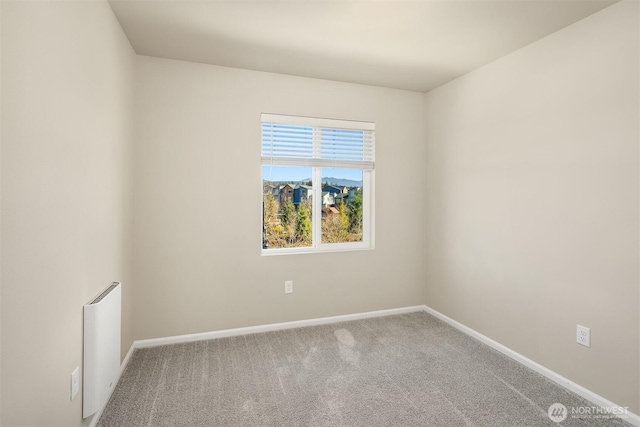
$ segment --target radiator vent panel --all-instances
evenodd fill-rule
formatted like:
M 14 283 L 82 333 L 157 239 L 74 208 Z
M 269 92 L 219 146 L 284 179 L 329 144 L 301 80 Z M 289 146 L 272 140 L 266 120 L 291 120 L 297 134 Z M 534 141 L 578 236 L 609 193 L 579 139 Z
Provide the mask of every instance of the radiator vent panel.
M 115 386 L 120 373 L 121 333 L 121 286 L 120 282 L 114 282 L 83 308 L 84 324 L 84 331 L 83 390 L 83 418 L 87 418 L 95 413 L 105 405 Z

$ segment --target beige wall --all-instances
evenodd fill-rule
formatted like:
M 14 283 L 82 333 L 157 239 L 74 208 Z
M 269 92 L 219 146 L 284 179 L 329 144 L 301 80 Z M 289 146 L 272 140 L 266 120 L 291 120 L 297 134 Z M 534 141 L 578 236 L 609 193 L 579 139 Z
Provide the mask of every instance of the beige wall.
M 424 160 L 425 150 L 422 129 L 423 94 L 417 93 L 242 70 L 139 56 L 137 60 L 135 184 L 135 339 L 143 339 L 415 305 L 423 303 L 425 278 L 424 259 Z M 261 257 L 261 197 L 260 118 L 261 112 L 371 121 L 376 122 L 376 250 L 370 251 Z M 284 295 L 284 280 L 294 279 L 294 294 Z
M 2 212 L 1 182 L 2 176 L 2 160 L 1 156 L 2 148 L 2 138 L 3 132 L 2 133 L 3 112 L 2 114 L 3 104 L 1 101 L 2 95 L 2 51 L 1 43 L 2 27 L 2 2 L 0 2 L 0 231 L 1 231 L 2 221 L 1 222 Z M 2 265 L 1 261 L 2 253 L 1 248 L 3 244 L 0 237 L 0 427 L 2 424 L 2 395 L 1 391 L 2 379 L 2 315 Z M 0 233 L 1 238 L 1 232 Z
M 621 2 L 425 95 L 426 166 L 428 283 L 426 304 L 614 402 L 640 414 L 639 393 L 639 115 L 639 63 L 638 2 Z M 592 328 L 591 349 L 575 344 L 576 323 Z
M 132 319 L 131 258 L 130 165 L 132 157 L 133 51 L 106 2 L 10 2 L 2 1 L 2 247 L 2 356 L 2 426 L 78 426 L 82 424 L 81 395 L 70 401 L 70 375 L 75 366 L 82 366 L 82 306 L 113 280 L 123 280 L 123 351 L 127 350 L 133 339 Z

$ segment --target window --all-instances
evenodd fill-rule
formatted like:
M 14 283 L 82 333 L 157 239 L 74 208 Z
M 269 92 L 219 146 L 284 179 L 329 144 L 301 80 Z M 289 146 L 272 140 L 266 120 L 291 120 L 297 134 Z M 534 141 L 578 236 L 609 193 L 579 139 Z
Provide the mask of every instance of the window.
M 262 253 L 267 254 L 362 249 L 373 248 L 373 187 L 375 123 L 262 114 Z

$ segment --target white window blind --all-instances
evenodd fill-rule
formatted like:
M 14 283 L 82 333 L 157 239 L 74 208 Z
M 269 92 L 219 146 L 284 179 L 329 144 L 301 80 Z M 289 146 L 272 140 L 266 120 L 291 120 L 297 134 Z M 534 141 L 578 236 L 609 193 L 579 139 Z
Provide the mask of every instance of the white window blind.
M 267 114 L 262 114 L 262 164 L 322 167 L 336 167 L 369 170 L 374 169 L 375 153 L 375 123 L 325 119 Z

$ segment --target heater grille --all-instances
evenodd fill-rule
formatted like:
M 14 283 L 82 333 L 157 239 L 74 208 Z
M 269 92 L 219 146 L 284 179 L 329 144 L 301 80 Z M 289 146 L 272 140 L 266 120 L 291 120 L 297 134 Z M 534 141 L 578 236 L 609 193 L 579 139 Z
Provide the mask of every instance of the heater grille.
M 93 300 L 88 304 L 94 304 L 98 303 L 102 300 L 114 289 L 118 286 L 119 282 L 114 282 L 108 287 L 99 295 Z

